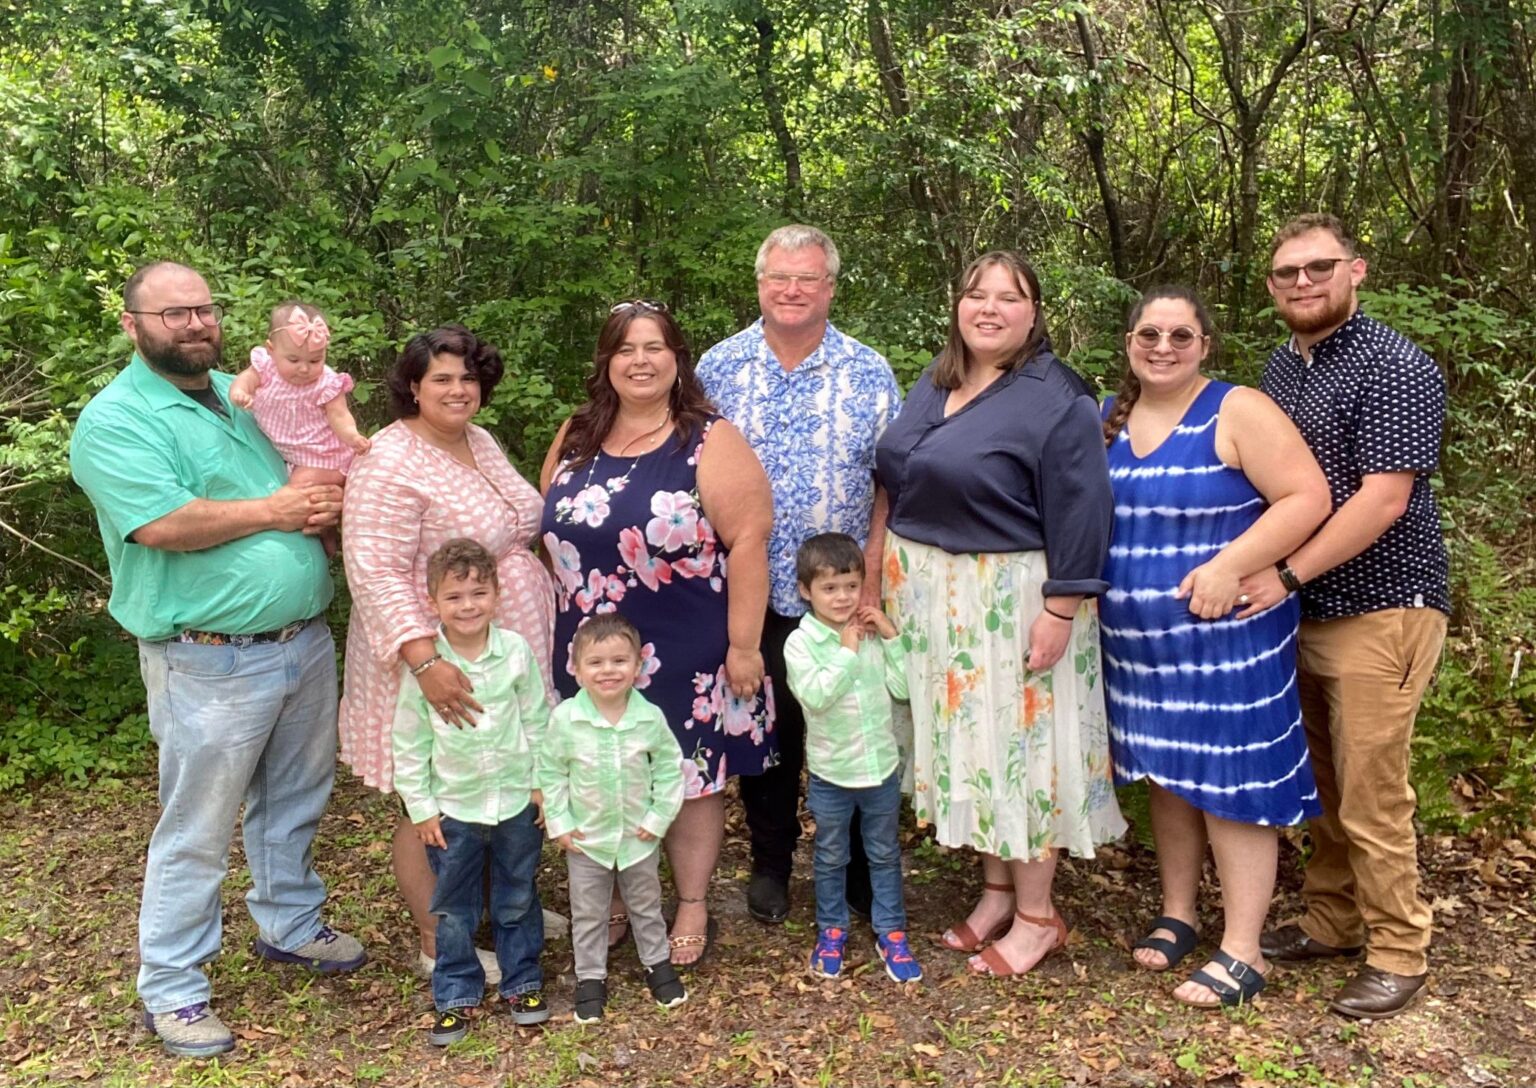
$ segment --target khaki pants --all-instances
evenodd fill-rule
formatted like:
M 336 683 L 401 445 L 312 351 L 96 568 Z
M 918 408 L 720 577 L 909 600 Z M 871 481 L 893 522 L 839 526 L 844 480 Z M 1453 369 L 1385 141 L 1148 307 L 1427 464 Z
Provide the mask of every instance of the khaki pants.
M 1429 906 L 1419 897 L 1414 814 L 1416 798 L 1409 780 L 1411 736 L 1421 699 L 1438 660 L 1446 629 L 1446 615 L 1432 608 L 1388 609 L 1353 617 L 1302 622 L 1298 645 L 1298 680 L 1303 717 L 1323 811 L 1309 826 L 1314 846 L 1302 889 L 1307 913 L 1300 926 L 1311 938 L 1334 947 L 1366 946 L 1367 964 L 1403 976 L 1424 974 L 1432 920 Z

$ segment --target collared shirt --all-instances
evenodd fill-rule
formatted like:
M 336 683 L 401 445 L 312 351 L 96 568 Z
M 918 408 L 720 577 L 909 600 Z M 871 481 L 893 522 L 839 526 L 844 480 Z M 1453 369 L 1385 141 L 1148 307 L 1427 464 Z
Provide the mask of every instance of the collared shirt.
M 460 656 L 440 633 L 435 651 L 466 674 L 483 709 L 474 726 L 462 728 L 447 722 L 428 702 L 413 678 L 402 677 L 393 726 L 394 783 L 413 822 L 419 823 L 439 813 L 470 824 L 495 825 L 518 815 L 530 804 L 538 749 L 545 734 L 550 714 L 543 679 L 528 642 L 516 632 L 492 626 L 484 653 L 472 662 Z
M 552 714 L 549 731 L 540 753 L 537 780 L 543 793 L 546 830 L 551 840 L 579 829 L 583 837 L 573 841 L 586 856 L 601 866 L 623 870 L 652 854 L 684 803 L 684 782 L 679 745 L 658 708 L 633 689 L 619 722 L 609 722 L 584 690 L 558 704 Z M 654 837 L 649 842 L 636 836 L 642 828 Z
M 786 371 L 767 344 L 760 321 L 708 349 L 699 360 L 697 375 L 717 409 L 741 431 L 763 465 L 773 491 L 774 521 L 768 544 L 771 609 L 788 618 L 807 611 L 796 585 L 795 560 L 800 543 L 816 533 L 838 531 L 866 543 L 874 496 L 874 455 L 876 439 L 900 409 L 900 392 L 888 362 L 877 352 L 835 329 L 829 322 L 818 349 L 792 370 Z
M 197 499 L 242 500 L 266 498 L 287 482 L 287 467 L 248 413 L 229 411 L 230 374 L 210 372 L 212 388 L 227 413 L 227 419 L 188 396 L 135 355 L 129 365 L 85 406 L 75 427 L 70 449 L 72 475 L 94 504 L 113 579 L 108 611 L 131 634 L 149 641 L 163 640 L 189 628 L 236 635 L 266 632 L 324 612 L 334 592 L 324 552 L 317 538 L 294 531 L 265 530 L 197 551 L 174 551 L 147 547 L 131 541 L 133 532 Z
M 1449 614 L 1448 565 L 1437 504 L 1429 478 L 1437 467 L 1446 407 L 1445 381 L 1435 362 L 1402 334 L 1358 312 L 1312 349 L 1309 364 L 1290 342 L 1273 351 L 1260 387 L 1292 418 L 1327 478 L 1335 511 L 1359 490 L 1364 475 L 1408 471 L 1415 473 L 1407 509 L 1377 540 L 1357 556 L 1305 583 L 1300 595 L 1305 619 L 1331 619 L 1393 608 L 1433 608 Z
M 908 695 L 904 645 L 900 637 L 892 639 L 864 638 L 856 653 L 841 644 L 841 634 L 808 612 L 785 641 L 784 656 L 789 687 L 802 707 L 805 718 L 805 758 L 810 771 L 826 781 L 845 788 L 866 788 L 881 784 L 898 766 L 900 755 L 892 727 L 892 698 L 906 699 Z
M 931 366 L 911 389 L 901 414 L 880 439 L 877 455 L 879 481 L 889 495 L 888 529 L 899 536 L 955 554 L 1045 551 L 1048 573 L 1044 595 L 1101 594 L 1108 586 L 1101 576 L 1113 523 L 1113 498 L 1097 404 L 1084 382 L 1045 346 L 1026 363 L 1002 375 L 966 405 L 947 417 L 944 412 L 949 390 L 934 385 Z

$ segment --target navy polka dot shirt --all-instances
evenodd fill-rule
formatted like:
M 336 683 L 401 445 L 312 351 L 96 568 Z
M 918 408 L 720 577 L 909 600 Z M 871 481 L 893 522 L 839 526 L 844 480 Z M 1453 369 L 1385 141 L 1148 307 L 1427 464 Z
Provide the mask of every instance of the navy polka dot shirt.
M 1268 361 L 1261 388 L 1292 418 L 1313 452 L 1329 483 L 1334 511 L 1359 490 L 1364 474 L 1411 471 L 1416 475 L 1406 512 L 1363 553 L 1306 583 L 1301 595 L 1304 618 L 1325 619 L 1357 615 L 1386 609 L 1428 607 L 1449 613 L 1448 566 L 1437 506 L 1429 478 L 1437 466 L 1446 402 L 1445 381 L 1435 362 L 1405 336 L 1357 311 L 1344 325 L 1312 347 L 1312 360 L 1307 364 L 1291 342 L 1274 350 Z

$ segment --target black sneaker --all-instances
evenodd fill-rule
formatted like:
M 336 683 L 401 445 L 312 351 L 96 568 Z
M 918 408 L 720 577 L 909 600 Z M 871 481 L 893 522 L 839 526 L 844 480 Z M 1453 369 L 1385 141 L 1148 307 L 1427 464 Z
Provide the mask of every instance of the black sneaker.
M 469 1029 L 469 1021 L 461 1009 L 438 1011 L 429 1035 L 429 1042 L 435 1046 L 447 1046 L 466 1037 Z
M 551 1015 L 551 1011 L 541 992 L 536 990 L 512 996 L 507 999 L 514 1022 L 521 1026 L 531 1026 L 547 1021 Z
M 680 1005 L 687 1000 L 688 994 L 673 965 L 668 961 L 663 961 L 645 970 L 645 980 L 649 990 L 656 1002 L 663 1008 L 672 1008 Z
M 595 1023 L 603 1019 L 607 993 L 605 980 L 599 979 L 578 980 L 574 995 L 574 1022 L 581 1024 Z
M 773 925 L 781 924 L 788 916 L 790 905 L 788 881 L 763 871 L 757 871 L 752 874 L 747 893 L 747 903 L 749 914 L 760 922 Z

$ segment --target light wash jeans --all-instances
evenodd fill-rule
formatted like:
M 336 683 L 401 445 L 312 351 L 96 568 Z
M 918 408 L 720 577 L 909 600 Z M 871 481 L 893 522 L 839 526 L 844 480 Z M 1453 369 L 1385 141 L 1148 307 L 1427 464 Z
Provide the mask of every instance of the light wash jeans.
M 313 869 L 312 843 L 334 779 L 338 693 L 334 646 L 328 626 L 318 619 L 289 642 L 239 647 L 139 641 L 140 664 L 147 691 L 151 732 L 159 747 L 160 818 L 150 841 L 140 916 L 140 969 L 136 986 L 146 1009 L 155 1014 L 210 1000 L 211 987 L 200 966 L 219 955 L 222 931 L 220 888 L 227 871 L 230 840 L 244 802 L 243 839 L 253 886 L 245 901 L 263 940 L 284 951 L 295 950 L 317 936 L 326 887 Z

